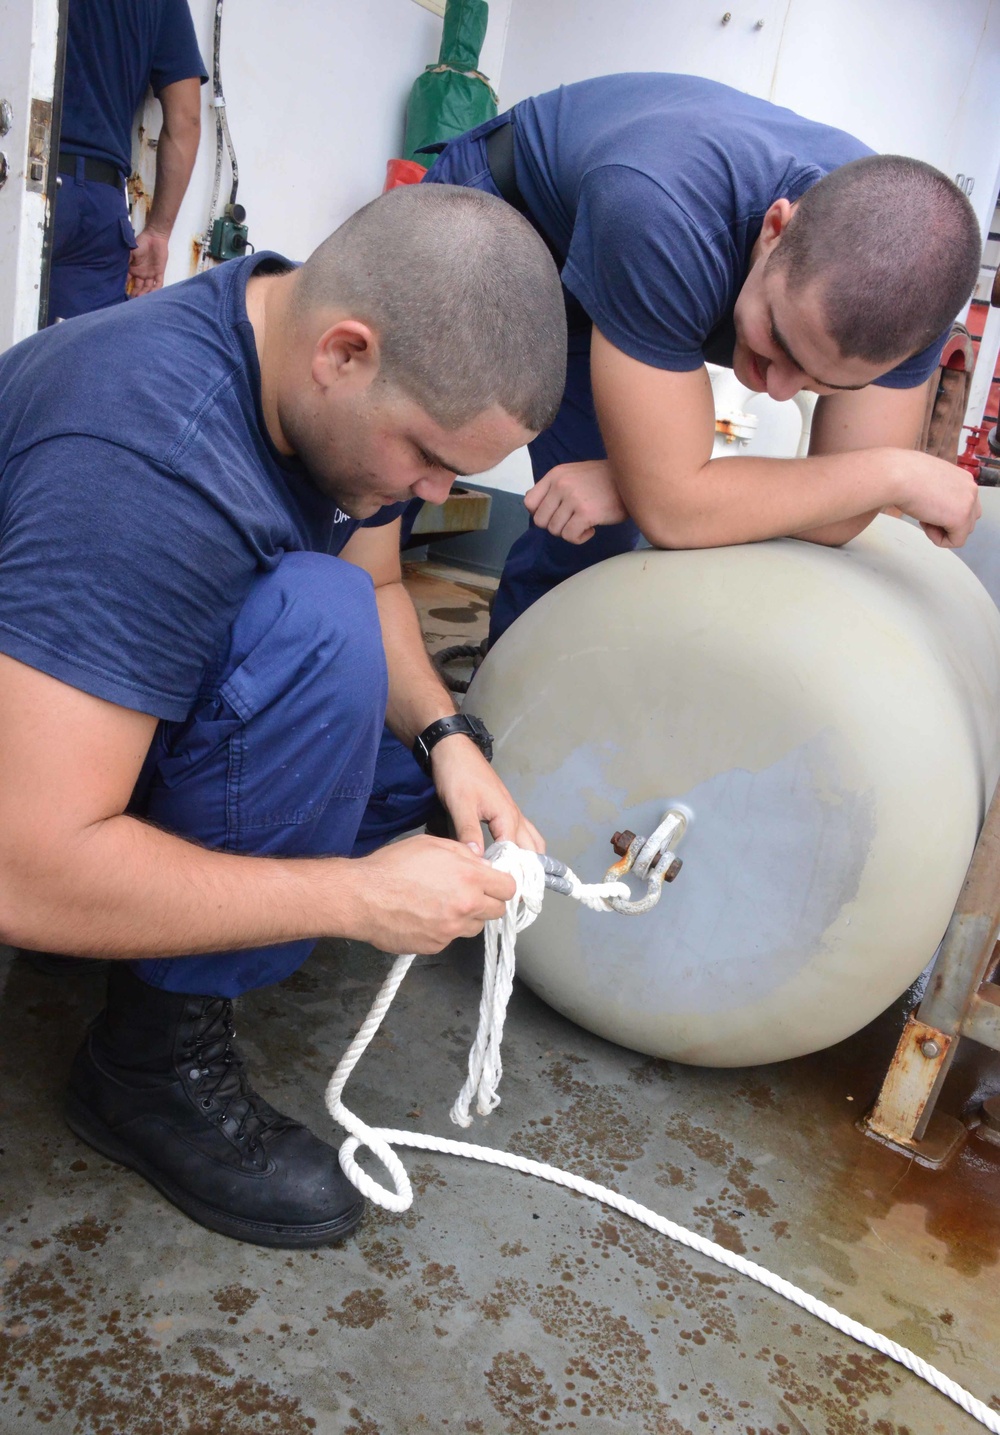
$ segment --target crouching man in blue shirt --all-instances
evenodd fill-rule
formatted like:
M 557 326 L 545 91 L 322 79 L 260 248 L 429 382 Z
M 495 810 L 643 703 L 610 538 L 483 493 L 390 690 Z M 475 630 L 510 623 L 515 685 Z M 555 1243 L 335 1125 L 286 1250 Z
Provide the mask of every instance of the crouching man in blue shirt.
M 788 535 L 828 544 L 844 544 L 890 505 L 919 520 L 934 543 L 960 547 L 980 514 L 974 481 L 956 466 L 915 451 L 931 376 L 952 320 L 970 296 L 980 265 L 981 240 L 973 209 L 954 184 L 928 165 L 899 156 L 877 156 L 852 136 L 717 83 L 691 76 L 649 73 L 603 76 L 538 96 L 445 146 L 425 181 L 469 185 L 502 195 L 534 223 L 560 264 L 570 328 L 567 390 L 556 423 L 530 446 L 536 486 L 525 500 L 536 524 L 511 549 L 493 611 L 491 640 L 543 593 L 572 573 L 646 539 L 663 549 L 719 546 Z M 706 361 L 732 366 L 741 383 L 781 401 L 804 389 L 819 393 L 808 459 L 713 458 L 714 412 Z
M 298 268 L 273 253 L 238 260 L 133 304 L 87 315 L 30 338 L 0 357 L 0 941 L 23 947 L 111 959 L 107 1004 L 73 1063 L 67 1112 L 71 1128 L 109 1158 L 135 1169 L 192 1218 L 219 1232 L 263 1245 L 302 1247 L 337 1241 L 359 1222 L 363 1205 L 340 1171 L 336 1151 L 256 1095 L 233 1043 L 232 998 L 294 972 L 320 935 L 350 936 L 391 951 L 434 952 L 501 914 L 515 884 L 484 861 L 481 828 L 540 851 L 541 842 L 483 756 L 484 731 L 461 716 L 430 666 L 414 609 L 400 582 L 398 514 L 413 496 L 441 503 L 457 475 L 485 471 L 552 421 L 564 385 L 565 323 L 557 270 L 535 230 L 500 200 L 462 188 L 399 189 L 359 211 Z M 386 840 L 423 824 L 435 788 L 454 824 L 457 841 L 418 835 L 386 847 Z

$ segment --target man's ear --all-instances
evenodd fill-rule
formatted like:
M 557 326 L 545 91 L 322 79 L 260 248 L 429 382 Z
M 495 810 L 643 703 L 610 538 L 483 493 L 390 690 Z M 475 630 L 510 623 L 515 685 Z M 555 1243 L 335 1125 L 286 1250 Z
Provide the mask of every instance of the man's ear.
M 759 240 L 761 257 L 767 257 L 777 246 L 789 221 L 797 208 L 797 203 L 792 203 L 784 197 L 773 202 L 765 214 Z
M 347 383 L 365 388 L 372 382 L 378 373 L 380 361 L 378 340 L 374 331 L 360 320 L 341 319 L 326 329 L 317 340 L 313 348 L 311 371 L 313 379 L 320 388 L 325 390 L 336 384 Z

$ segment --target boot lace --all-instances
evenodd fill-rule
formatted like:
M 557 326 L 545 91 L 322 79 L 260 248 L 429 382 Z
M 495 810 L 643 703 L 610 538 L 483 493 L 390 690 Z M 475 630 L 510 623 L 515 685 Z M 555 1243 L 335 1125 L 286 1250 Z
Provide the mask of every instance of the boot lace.
M 248 1156 L 262 1154 L 261 1138 L 280 1118 L 251 1087 L 244 1069 L 242 1057 L 234 1044 L 235 1030 L 231 1000 L 219 998 L 207 1002 L 196 1031 L 182 1046 L 188 1079 L 198 1087 L 200 1106 L 207 1112 L 212 1112 L 217 1125 L 235 1121 L 235 1128 L 228 1133 L 239 1145 L 245 1142 Z

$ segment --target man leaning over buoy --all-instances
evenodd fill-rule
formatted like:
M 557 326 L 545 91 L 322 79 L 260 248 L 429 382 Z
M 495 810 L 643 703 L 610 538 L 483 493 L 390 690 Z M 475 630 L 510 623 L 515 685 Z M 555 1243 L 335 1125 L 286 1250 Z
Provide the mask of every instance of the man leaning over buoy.
M 526 215 L 549 244 L 561 270 L 570 329 L 568 384 L 556 422 L 529 446 L 536 484 L 525 500 L 536 525 L 513 544 L 492 614 L 491 642 L 531 603 L 571 573 L 646 540 L 663 549 L 721 546 L 787 535 L 838 546 L 858 534 L 882 508 L 893 507 L 921 522 L 932 542 L 961 546 L 980 513 L 974 481 L 958 467 L 913 450 L 921 431 L 928 377 L 935 371 L 944 338 L 976 283 L 982 245 L 974 210 L 953 182 L 931 166 L 901 156 L 878 156 L 849 134 L 709 80 L 685 75 L 648 73 L 603 76 L 539 95 L 444 146 L 424 181 L 471 185 L 500 195 Z M 804 389 L 818 393 L 809 458 L 712 458 L 714 411 L 706 361 L 733 367 L 740 382 L 781 401 Z

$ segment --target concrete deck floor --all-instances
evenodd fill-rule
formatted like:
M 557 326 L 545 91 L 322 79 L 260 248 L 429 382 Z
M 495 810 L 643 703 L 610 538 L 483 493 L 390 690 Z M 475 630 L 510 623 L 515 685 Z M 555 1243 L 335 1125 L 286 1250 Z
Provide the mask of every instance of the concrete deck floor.
M 100 967 L 56 980 L 5 953 L 0 960 L 3 1290 L 0 1311 L 0 1433 L 12 1435 L 399 1435 L 427 1431 L 520 1435 L 543 1430 L 668 1435 L 720 1430 L 755 1435 L 956 1435 L 982 1427 L 921 1381 L 757 1286 L 592 1203 L 553 1186 L 475 1163 L 403 1151 L 417 1196 L 401 1218 L 372 1209 L 351 1241 L 316 1253 L 270 1252 L 212 1235 L 181 1216 L 140 1179 L 97 1156 L 62 1126 L 59 1095 L 74 1049 L 103 996 Z M 1000 1223 L 1000 1150 L 972 1138 L 950 1169 L 934 1174 L 860 1136 L 853 1123 L 879 1087 L 907 1001 L 840 1046 L 800 1060 L 749 1070 L 704 1071 L 641 1057 L 582 1032 L 517 986 L 505 1029 L 503 1106 L 468 1132 L 469 1139 L 554 1163 L 615 1188 L 763 1264 L 916 1351 L 1000 1411 L 996 1292 Z M 482 947 L 473 941 L 415 963 L 385 1024 L 347 1089 L 347 1104 L 371 1122 L 457 1136 L 446 1115 L 461 1083 L 477 1016 Z M 389 958 L 360 945 L 326 940 L 293 979 L 241 1002 L 238 1035 L 259 1089 L 278 1106 L 339 1141 L 323 1108 L 323 1087 L 388 968 Z M 452 589 L 423 577 L 418 597 L 434 647 L 479 637 L 486 604 L 473 588 Z M 1000 1087 L 1000 1059 L 966 1042 L 951 1073 L 941 1107 L 960 1114 Z

